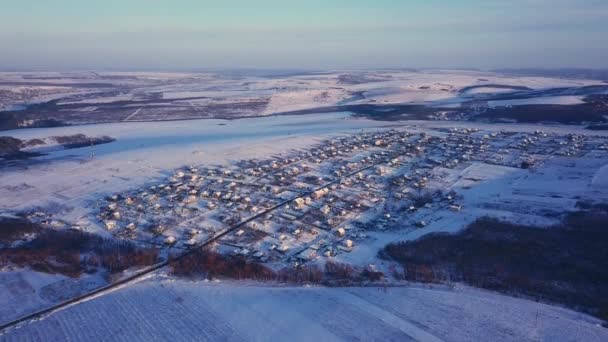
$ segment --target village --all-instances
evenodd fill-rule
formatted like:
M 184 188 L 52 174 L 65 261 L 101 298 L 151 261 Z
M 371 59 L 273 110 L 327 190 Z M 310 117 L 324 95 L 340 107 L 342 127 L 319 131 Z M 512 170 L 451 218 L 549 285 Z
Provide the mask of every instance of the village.
M 36 225 L 38 231 L 26 233 L 10 248 L 31 253 L 33 246 L 42 250 L 29 259 L 18 252 L 5 269 L 11 284 L 16 283 L 15 266 L 23 260 L 51 274 L 39 273 L 52 279 L 27 294 L 40 300 L 13 314 L 10 326 L 20 322 L 19 315 L 48 304 L 42 300 L 65 300 L 52 308 L 62 307 L 85 298 L 83 305 L 119 292 L 150 284 L 164 290 L 175 284 L 188 284 L 188 292 L 217 288 L 216 293 L 171 299 L 166 305 L 186 305 L 200 298 L 226 299 L 226 289 L 272 288 L 290 291 L 284 298 L 294 298 L 292 291 L 328 291 L 318 303 L 335 301 L 333 291 L 360 286 L 384 297 L 383 289 L 439 293 L 461 295 L 460 274 L 437 267 L 429 274 L 417 261 L 442 253 L 446 240 L 454 239 L 455 251 L 443 257 L 446 261 L 458 260 L 459 254 L 478 253 L 479 277 L 485 277 L 486 263 L 504 263 L 502 254 L 493 254 L 503 243 L 510 256 L 536 250 L 520 248 L 531 241 L 546 244 L 556 239 L 546 234 L 561 235 L 562 242 L 538 260 L 577 263 L 568 246 L 573 241 L 597 240 L 560 223 L 579 215 L 593 215 L 608 202 L 608 139 L 607 135 L 549 126 L 495 126 L 445 123 L 428 125 L 399 125 L 349 130 L 322 135 L 279 149 L 238 145 L 239 151 L 214 160 L 203 154 L 195 163 L 180 156 L 172 166 L 158 167 L 154 176 L 131 179 L 120 168 L 142 159 L 131 158 L 125 163 L 104 164 L 112 158 L 76 161 L 77 167 L 104 167 L 112 173 L 109 181 L 98 180 L 102 188 L 86 187 L 88 196 L 58 205 L 34 206 L 20 216 Z M 407 248 L 415 248 L 416 261 L 401 262 L 400 253 Z M 469 248 L 472 234 L 483 235 L 478 247 Z M 409 307 L 410 294 L 402 291 L 398 298 L 407 298 L 400 307 Z M 535 235 L 520 241 L 512 236 L 526 233 Z M 22 295 L 16 296 L 12 307 L 20 308 Z M 150 150 L 161 158 L 170 158 L 169 153 Z M 579 247 L 599 255 L 602 248 Z M 510 289 L 511 272 L 502 282 Z M 184 149 L 190 153 L 202 150 L 197 146 Z M 177 298 L 175 293 L 154 298 Z M 207 144 L 208 151 L 222 145 Z M 510 298 L 501 294 L 500 302 Z
M 309 262 L 321 262 L 355 250 L 366 243 L 371 232 L 407 229 L 424 229 L 439 211 L 458 215 L 466 207 L 458 188 L 451 186 L 460 180 L 475 183 L 475 178 L 463 178 L 462 172 L 475 163 L 532 171 L 551 157 L 574 158 L 592 153 L 604 158 L 608 145 L 604 138 L 541 132 L 493 132 L 464 128 L 430 130 L 390 130 L 342 136 L 321 142 L 312 148 L 262 160 L 243 160 L 222 166 L 191 166 L 177 169 L 163 183 L 108 196 L 96 203 L 97 215 L 93 220 L 116 238 L 159 247 L 177 253 L 208 244 L 222 254 L 237 254 L 273 267 L 282 267 L 287 263 L 298 266 Z M 40 212 L 31 217 L 42 223 L 61 225 Z

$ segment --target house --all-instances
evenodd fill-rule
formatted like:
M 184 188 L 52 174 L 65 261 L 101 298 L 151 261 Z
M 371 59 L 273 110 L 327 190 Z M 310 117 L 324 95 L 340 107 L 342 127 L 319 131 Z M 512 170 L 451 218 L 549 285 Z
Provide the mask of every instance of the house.
M 302 208 L 306 202 L 305 202 L 303 198 L 299 197 L 294 200 L 295 204 L 295 207 L 298 208 Z
M 162 233 L 167 229 L 162 225 L 156 225 L 151 228 L 151 232 L 154 234 L 158 234 L 157 235 Z
M 193 247 L 196 246 L 197 242 L 198 241 L 194 238 L 191 238 L 184 242 L 185 245 L 189 247 Z
M 313 260 L 317 258 L 317 252 L 313 249 L 307 248 L 296 255 L 296 258 L 301 262 L 305 262 Z
M 289 250 L 289 246 L 284 244 L 282 244 L 282 245 L 278 247 L 278 251 L 284 254 Z
M 112 220 L 108 220 L 104 222 L 105 226 L 107 230 L 114 230 L 112 229 L 116 228 L 116 221 Z
M 326 257 L 331 257 L 335 255 L 335 253 L 332 249 L 328 249 L 322 254 Z
M 313 192 L 312 196 L 314 199 L 318 199 L 322 198 L 325 194 L 326 193 L 322 190 L 324 189 L 320 189 Z
M 326 204 L 324 205 L 320 208 L 320 210 L 321 212 L 326 215 L 330 213 L 331 212 L 331 208 Z
M 342 237 L 345 236 L 346 232 L 344 228 L 341 227 L 336 230 L 336 234 L 338 237 Z
M 168 245 L 172 245 L 176 243 L 176 238 L 173 236 L 167 236 L 164 240 L 164 244 Z

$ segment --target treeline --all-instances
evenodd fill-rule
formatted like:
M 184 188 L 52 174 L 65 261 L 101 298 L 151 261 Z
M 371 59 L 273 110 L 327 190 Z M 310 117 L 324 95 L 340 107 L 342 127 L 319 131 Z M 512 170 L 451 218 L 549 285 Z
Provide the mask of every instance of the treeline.
M 111 274 L 119 273 L 131 267 L 139 267 L 151 265 L 158 261 L 158 250 L 154 248 L 141 248 L 130 242 L 103 238 L 97 235 L 73 230 L 63 230 L 43 229 L 26 221 L 14 220 L 8 222 L 4 219 L 0 224 L 0 230 L 6 233 L 2 235 L 7 237 L 11 233 L 12 238 L 15 238 L 15 229 L 21 227 L 27 228 L 29 232 L 35 232 L 35 237 L 29 241 L 0 249 L 0 267 L 11 264 L 20 267 L 28 267 L 36 271 L 54 274 L 57 273 L 72 277 L 78 277 L 84 273 L 94 273 L 101 269 L 105 269 Z
M 203 277 L 210 278 L 222 277 L 240 280 L 248 279 L 260 281 L 272 281 L 306 283 L 319 283 L 323 278 L 323 273 L 316 265 L 312 265 L 296 268 L 287 268 L 277 271 L 275 271 L 259 263 L 248 260 L 242 256 L 236 255 L 223 255 L 219 253 L 205 249 L 198 249 L 185 256 L 170 261 L 170 271 L 174 276 L 193 278 Z
M 39 226 L 29 221 L 19 218 L 0 218 L 0 243 L 5 244 L 10 244 L 16 240 L 20 239 L 26 235 L 38 232 L 42 229 Z
M 474 286 L 512 294 L 523 295 L 542 300 L 565 304 L 574 308 L 608 320 L 608 214 L 600 210 L 570 214 L 560 226 L 545 228 L 517 225 L 486 218 L 479 219 L 462 232 L 454 235 L 440 234 L 430 235 L 419 240 L 388 245 L 380 252 L 380 256 L 400 262 L 403 270 L 393 270 L 393 276 L 406 280 L 431 283 L 464 282 Z
M 143 267 L 153 265 L 159 261 L 159 250 L 155 248 L 142 248 L 128 241 L 108 239 L 93 234 L 75 230 L 57 230 L 41 227 L 24 219 L 1 219 L 0 224 L 0 242 L 7 245 L 0 249 L 0 267 L 11 265 L 30 268 L 39 272 L 65 275 L 71 277 L 78 277 L 85 273 L 94 273 L 105 269 L 110 276 L 132 267 Z M 170 274 L 180 277 L 197 278 L 204 277 L 208 278 L 221 277 L 240 280 L 245 279 L 293 283 L 309 283 L 333 286 L 345 286 L 378 281 L 384 279 L 384 274 L 369 267 L 357 270 L 348 264 L 328 261 L 323 269 L 315 264 L 310 264 L 274 270 L 264 265 L 237 255 L 225 255 L 206 249 L 194 249 L 184 256 L 177 256 L 169 260 Z M 27 234 L 31 234 L 30 240 L 26 241 Z
M 261 281 L 269 281 L 293 283 L 307 283 L 329 285 L 351 285 L 365 281 L 377 281 L 385 277 L 383 273 L 366 268 L 357 273 L 351 265 L 328 261 L 323 269 L 315 264 L 304 265 L 297 267 L 286 267 L 277 271 L 271 269 L 259 263 L 248 260 L 242 256 L 236 255 L 224 255 L 205 249 L 198 249 L 183 257 L 173 259 L 169 262 L 171 274 L 179 277 L 196 278 L 213 278 L 222 277 L 240 280 L 247 279 Z
M 500 120 L 507 119 L 515 120 L 519 123 L 534 123 L 550 121 L 564 124 L 601 123 L 606 123 L 605 113 L 606 113 L 604 106 L 598 106 L 597 103 L 582 103 L 578 104 L 565 105 L 545 104 L 534 104 L 520 105 L 513 107 L 499 107 L 489 108 L 474 119 Z
M 0 157 L 14 154 L 19 153 L 23 142 L 22 140 L 13 137 L 7 136 L 0 136 Z
M 8 136 L 0 136 L 0 156 L 5 158 L 21 156 L 34 156 L 39 154 L 32 152 L 28 152 L 22 151 L 22 149 L 46 144 L 44 140 L 38 139 L 22 140 Z M 83 134 L 73 134 L 75 135 L 61 136 L 55 136 L 50 138 L 67 149 L 77 148 L 108 143 L 115 141 L 114 138 L 107 136 L 90 137 Z
M 58 136 L 50 137 L 58 143 L 62 145 L 67 149 L 84 147 L 94 145 L 96 145 L 113 142 L 115 139 L 108 136 L 92 137 L 87 136 L 83 134 L 73 134 L 75 135 L 63 136 Z
M 260 264 L 247 261 L 243 256 L 235 256 L 227 257 L 215 252 L 202 249 L 196 249 L 186 256 L 173 259 L 169 263 L 172 275 L 183 277 L 227 277 L 237 279 L 271 280 L 275 277 L 274 272 L 270 269 Z

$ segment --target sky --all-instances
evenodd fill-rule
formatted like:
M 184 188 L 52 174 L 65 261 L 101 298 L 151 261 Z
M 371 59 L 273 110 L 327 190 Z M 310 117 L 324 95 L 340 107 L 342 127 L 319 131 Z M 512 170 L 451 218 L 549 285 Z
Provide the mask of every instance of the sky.
M 169 70 L 246 68 L 271 69 L 450 68 L 558 68 L 563 67 L 608 68 L 608 0 L 216 0 L 0 0 L 0 69 L 58 69 Z

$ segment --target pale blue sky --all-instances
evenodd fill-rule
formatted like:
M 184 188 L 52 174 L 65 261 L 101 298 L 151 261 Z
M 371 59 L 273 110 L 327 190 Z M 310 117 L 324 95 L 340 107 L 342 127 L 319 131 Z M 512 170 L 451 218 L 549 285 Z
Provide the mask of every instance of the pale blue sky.
M 221 0 L 0 0 L 0 68 L 77 69 L 178 69 L 201 68 L 302 68 L 307 69 L 397 67 L 459 67 L 482 68 L 509 67 L 608 67 L 608 0 L 368 0 Z

